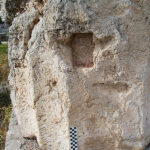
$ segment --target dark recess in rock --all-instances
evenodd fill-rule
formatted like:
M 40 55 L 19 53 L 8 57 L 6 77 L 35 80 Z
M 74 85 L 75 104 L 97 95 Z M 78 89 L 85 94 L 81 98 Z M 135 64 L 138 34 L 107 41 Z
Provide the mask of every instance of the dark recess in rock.
M 14 17 L 16 16 L 17 12 L 21 12 L 20 13 L 24 10 L 25 4 L 26 4 L 28 0 L 6 0 L 5 4 L 6 12 L 7 13 L 6 16 L 6 23 L 9 25 L 11 25 Z

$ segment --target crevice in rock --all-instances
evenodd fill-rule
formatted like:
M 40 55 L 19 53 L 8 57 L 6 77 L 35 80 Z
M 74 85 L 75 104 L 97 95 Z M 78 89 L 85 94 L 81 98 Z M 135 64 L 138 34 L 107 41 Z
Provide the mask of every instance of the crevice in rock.
M 104 82 L 100 83 L 94 83 L 93 86 L 94 87 L 98 86 L 101 87 L 106 90 L 108 89 L 112 89 L 117 91 L 118 92 L 123 92 L 128 91 L 130 87 L 127 83 L 119 82 L 115 83 L 111 82 L 102 83 Z
M 21 68 L 22 66 L 22 64 L 21 63 L 17 63 L 16 61 L 15 66 L 15 68 Z
M 24 60 L 27 52 L 29 48 L 28 47 L 28 42 L 30 41 L 32 34 L 32 32 L 35 26 L 39 21 L 39 15 L 37 15 L 27 27 L 26 36 L 25 34 L 24 41 L 24 52 L 22 56 L 22 59 L 19 61 L 21 62 L 15 63 L 15 68 L 18 68 L 25 67 L 24 64 Z
M 51 89 L 55 87 L 57 85 L 57 81 L 55 80 L 50 80 L 47 84 L 47 86 L 51 87 Z
M 40 3 L 43 4 L 43 0 L 35 0 L 35 1 Z
M 24 139 L 29 140 L 37 140 L 35 136 L 31 136 L 33 137 L 24 137 Z
M 37 142 L 37 138 L 35 137 L 31 137 L 33 138 L 23 138 L 22 145 L 21 143 L 20 149 L 23 150 L 30 150 L 28 149 L 33 150 L 31 149 L 36 150 L 41 150 Z

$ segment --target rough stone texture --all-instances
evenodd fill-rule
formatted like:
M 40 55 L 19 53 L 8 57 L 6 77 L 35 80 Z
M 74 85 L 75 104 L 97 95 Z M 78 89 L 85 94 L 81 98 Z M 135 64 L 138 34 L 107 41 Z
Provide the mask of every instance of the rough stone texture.
M 1 17 L 3 21 L 4 19 L 6 24 L 7 23 L 8 25 L 12 25 L 11 24 L 15 16 L 19 13 L 23 12 L 24 10 L 24 8 L 26 4 L 29 0 L 0 0 L 1 9 L 0 12 L 0 17 Z
M 5 13 L 6 15 L 5 6 L 5 0 L 0 0 L 0 16 L 2 20 L 5 20 L 6 16 Z
M 7 150 L 40 150 L 39 146 L 38 145 L 36 140 L 34 139 L 26 139 L 22 137 L 20 127 L 19 127 L 17 119 L 15 114 L 13 110 L 12 114 L 9 127 L 9 130 L 7 134 L 7 140 L 5 145 Z
M 51 0 L 31 0 L 23 4 L 25 5 L 22 11 L 18 10 L 14 17 L 10 30 L 9 45 L 9 60 L 10 70 L 9 79 L 11 90 L 11 97 L 15 114 L 21 134 L 23 138 L 37 139 L 39 146 L 44 150 L 70 150 L 69 133 L 69 127 L 75 126 L 78 130 L 78 140 L 79 150 L 141 150 L 147 147 L 150 142 L 150 66 L 150 0 Z M 14 137 L 7 136 L 7 142 L 15 144 Z M 11 144 L 6 144 L 6 150 L 10 149 Z M 20 150 L 20 147 L 12 149 Z M 11 11 L 8 8 L 8 15 Z M 13 126 L 10 131 L 13 130 Z

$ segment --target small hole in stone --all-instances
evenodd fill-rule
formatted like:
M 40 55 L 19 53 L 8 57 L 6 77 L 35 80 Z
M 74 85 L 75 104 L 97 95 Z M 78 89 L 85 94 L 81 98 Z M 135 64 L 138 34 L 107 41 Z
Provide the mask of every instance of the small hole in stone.
M 100 40 L 100 42 L 102 49 L 106 48 L 108 46 L 110 46 L 108 45 L 112 42 L 113 38 L 114 37 L 109 36 L 108 37 L 104 37 L 104 38 Z
M 72 36 L 69 44 L 72 49 L 72 55 L 73 61 L 73 65 L 77 67 L 86 67 L 88 68 L 93 67 L 93 53 L 95 45 L 93 42 L 93 34 L 91 33 L 75 33 L 77 34 L 73 34 Z
M 42 0 L 36 0 L 36 2 L 42 3 L 44 1 Z
M 54 88 L 55 85 L 56 87 L 57 82 L 55 81 L 54 80 L 52 84 Z
M 24 137 L 24 139 L 31 140 L 37 140 L 36 136 L 33 136 L 29 137 Z

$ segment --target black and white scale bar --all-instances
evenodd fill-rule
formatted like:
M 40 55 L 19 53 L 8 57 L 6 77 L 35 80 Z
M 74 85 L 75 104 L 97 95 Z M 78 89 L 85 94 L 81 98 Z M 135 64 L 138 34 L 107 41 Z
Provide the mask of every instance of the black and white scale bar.
M 78 146 L 77 137 L 77 128 L 75 127 L 70 127 L 70 150 L 78 150 Z

